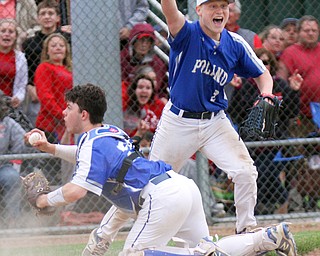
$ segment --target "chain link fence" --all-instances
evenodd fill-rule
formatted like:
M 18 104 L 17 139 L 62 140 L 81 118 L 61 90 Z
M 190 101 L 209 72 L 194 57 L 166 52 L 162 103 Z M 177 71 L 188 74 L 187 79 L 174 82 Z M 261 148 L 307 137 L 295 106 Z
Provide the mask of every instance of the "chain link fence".
M 159 1 L 149 0 L 146 9 L 142 1 L 108 1 L 57 1 L 57 6 L 53 7 L 49 5 L 39 10 L 40 2 L 26 1 L 24 8 L 17 3 L 16 11 L 8 16 L 30 26 L 24 30 L 22 24 L 16 24 L 8 20 L 4 21 L 1 12 L 4 8 L 0 7 L 0 88 L 7 96 L 1 111 L 7 111 L 7 115 L 21 124 L 20 128 L 5 119 L 1 122 L 1 136 L 10 136 L 5 145 L 1 145 L 0 190 L 0 227 L 3 232 L 8 229 L 50 227 L 67 226 L 61 229 L 78 231 L 99 223 L 103 216 L 110 206 L 105 200 L 90 193 L 78 202 L 62 208 L 52 217 L 36 217 L 26 202 L 19 178 L 33 171 L 40 171 L 44 173 L 54 188 L 63 185 L 71 179 L 74 166 L 70 164 L 24 146 L 22 128 L 29 131 L 33 126 L 45 130 L 50 141 L 64 143 L 75 143 L 77 138 L 65 132 L 63 126 L 62 111 L 65 106 L 62 94 L 73 85 L 91 83 L 102 86 L 107 92 L 108 108 L 105 121 L 120 126 L 132 136 L 138 129 L 141 118 L 150 125 L 150 132 L 143 136 L 141 149 L 147 155 L 154 130 L 159 120 L 162 109 L 168 98 L 168 58 L 169 46 L 166 40 L 167 29 Z M 258 142 L 246 141 L 247 146 L 258 168 L 258 201 L 255 214 L 262 218 L 298 218 L 318 216 L 320 205 L 320 195 L 319 110 L 314 111 L 312 116 L 304 119 L 299 112 L 294 113 L 295 106 L 289 108 L 284 104 L 285 114 L 280 117 L 286 120 L 278 129 L 288 129 L 291 135 L 278 140 Z M 202 193 L 205 211 L 209 223 L 228 221 L 235 216 L 233 192 L 233 184 L 225 173 L 198 153 L 183 168 L 182 173 L 196 180 Z M 252 1 L 242 0 L 240 26 L 249 29 L 259 34 L 267 25 L 274 24 L 279 25 L 284 18 L 299 18 L 307 13 L 319 19 L 320 8 L 317 1 Z M 245 104 L 251 105 L 253 92 L 249 91 L 232 102 L 233 110 L 227 111 L 235 125 L 245 118 L 240 115 L 247 111 Z M 141 3 L 135 19 L 147 21 L 143 25 L 133 27 L 133 22 L 125 23 L 119 10 L 130 12 L 134 2 Z M 194 8 L 196 1 L 177 1 L 179 9 L 190 19 L 196 19 Z M 65 55 L 62 62 L 57 64 L 54 60 L 61 50 L 69 48 L 73 63 L 68 66 Z M 57 38 L 50 46 L 50 41 L 44 41 L 53 32 L 63 33 L 67 41 Z M 17 52 L 8 51 L 11 55 L 5 55 L 3 49 L 17 40 Z M 132 32 L 123 36 L 119 42 L 119 31 L 126 26 L 130 28 Z M 143 57 L 133 54 L 150 46 L 152 50 Z M 150 94 L 141 96 L 137 91 L 142 86 L 149 87 Z M 4 166 L 10 169 L 10 184 L 5 182 Z M 57 28 L 49 32 L 43 28 L 53 26 L 49 23 L 57 23 Z M 148 107 L 140 107 L 143 101 L 149 101 Z M 140 83 L 141 77 L 147 79 L 147 85 Z M 36 22 L 41 15 L 44 17 L 40 24 Z M 15 98 L 19 99 L 17 105 L 12 108 Z M 49 10 L 56 12 L 58 18 L 55 22 L 55 14 Z M 13 35 L 15 30 L 19 31 L 17 37 Z

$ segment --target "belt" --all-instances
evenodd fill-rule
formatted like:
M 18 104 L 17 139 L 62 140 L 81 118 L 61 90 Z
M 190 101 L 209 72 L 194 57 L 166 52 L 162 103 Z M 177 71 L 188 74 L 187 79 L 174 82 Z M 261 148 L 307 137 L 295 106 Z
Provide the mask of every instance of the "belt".
M 163 181 L 168 179 L 172 177 L 168 174 L 166 173 L 164 173 L 162 174 L 158 176 L 157 176 L 150 181 L 152 183 L 155 185 L 157 185 Z
M 212 115 L 215 116 L 219 113 L 219 111 L 213 112 L 205 111 L 207 112 L 191 112 L 185 111 L 180 109 L 173 105 L 171 105 L 170 110 L 172 112 L 177 115 L 179 115 L 182 110 L 182 113 L 182 117 L 186 118 L 195 119 L 211 119 Z

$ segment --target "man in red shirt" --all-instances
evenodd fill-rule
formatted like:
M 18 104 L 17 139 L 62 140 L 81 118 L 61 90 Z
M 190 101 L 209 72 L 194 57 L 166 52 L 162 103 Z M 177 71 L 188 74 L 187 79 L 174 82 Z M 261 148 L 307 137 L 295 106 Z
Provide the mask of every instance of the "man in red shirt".
M 300 110 L 301 116 L 300 120 L 302 125 L 300 131 L 302 136 L 306 136 L 315 129 L 312 119 L 310 108 L 310 102 L 320 102 L 320 82 L 319 84 L 320 70 L 318 64 L 320 57 L 320 43 L 318 42 L 319 36 L 319 21 L 314 17 L 310 15 L 306 15 L 299 20 L 297 25 L 298 33 L 298 42 L 290 46 L 284 50 L 280 57 L 280 67 L 278 75 L 285 80 L 290 80 L 291 75 L 297 72 L 302 76 L 303 82 L 299 88 L 295 88 L 296 90 L 300 90 L 300 103 L 301 105 Z

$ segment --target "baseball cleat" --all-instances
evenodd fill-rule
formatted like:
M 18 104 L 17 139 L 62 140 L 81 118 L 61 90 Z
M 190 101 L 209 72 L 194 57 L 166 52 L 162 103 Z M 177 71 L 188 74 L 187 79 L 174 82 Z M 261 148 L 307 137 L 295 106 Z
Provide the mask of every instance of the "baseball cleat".
M 89 240 L 85 248 L 82 253 L 82 256 L 104 256 L 108 249 L 111 243 L 103 241 L 102 238 L 98 237 L 97 234 L 97 229 L 99 228 L 95 228 L 91 233 L 89 239 Z
M 275 250 L 277 254 L 277 255 L 284 256 L 297 256 L 297 250 L 295 242 L 292 234 L 289 229 L 289 227 L 287 223 L 280 223 L 279 225 L 267 228 L 267 233 L 269 238 L 274 241 L 274 242 L 279 247 Z
M 205 237 L 200 240 L 200 241 L 194 249 L 194 255 L 214 256 L 218 255 L 221 256 L 231 256 L 220 249 L 212 240 L 213 238 L 209 236 L 210 237 Z

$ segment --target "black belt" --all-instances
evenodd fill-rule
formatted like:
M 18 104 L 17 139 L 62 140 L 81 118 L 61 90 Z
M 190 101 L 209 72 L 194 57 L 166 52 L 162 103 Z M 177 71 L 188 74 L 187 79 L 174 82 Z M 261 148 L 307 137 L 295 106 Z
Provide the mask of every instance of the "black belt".
M 219 113 L 219 111 L 213 112 L 205 111 L 207 112 L 190 112 L 181 110 L 175 106 L 171 104 L 170 111 L 177 115 L 179 115 L 180 111 L 182 111 L 182 117 L 186 118 L 195 119 L 211 119 L 212 115 L 215 116 Z
M 150 181 L 152 183 L 155 185 L 157 185 L 163 181 L 168 179 L 171 178 L 169 175 L 170 174 L 164 173 L 162 174 L 158 176 L 157 176 Z

